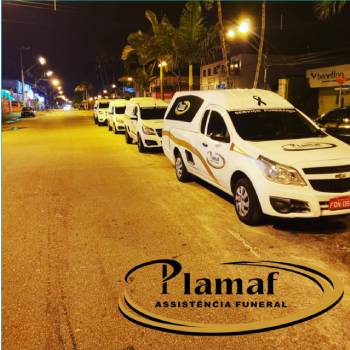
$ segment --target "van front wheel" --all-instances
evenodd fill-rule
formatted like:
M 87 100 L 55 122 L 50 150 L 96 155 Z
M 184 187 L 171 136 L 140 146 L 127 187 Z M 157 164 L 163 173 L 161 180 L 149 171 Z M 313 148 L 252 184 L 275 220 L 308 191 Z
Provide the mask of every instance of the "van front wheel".
M 246 178 L 241 178 L 235 183 L 233 192 L 234 196 L 235 209 L 238 216 L 241 221 L 249 225 L 257 225 L 261 223 L 263 218 L 263 215 L 259 201 L 259 200 L 251 182 Z
M 128 133 L 127 129 L 125 129 L 125 140 L 127 144 L 131 144 L 132 142 L 132 140 Z
M 187 182 L 191 180 L 191 176 L 189 172 L 187 170 L 180 153 L 177 153 L 175 157 L 175 167 L 177 179 L 182 182 Z

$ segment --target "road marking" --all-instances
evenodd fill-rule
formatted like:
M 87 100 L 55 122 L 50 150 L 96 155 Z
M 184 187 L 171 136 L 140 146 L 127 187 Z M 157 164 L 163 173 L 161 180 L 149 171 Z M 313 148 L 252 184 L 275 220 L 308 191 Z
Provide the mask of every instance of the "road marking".
M 230 231 L 228 231 L 233 237 L 239 241 L 254 255 L 259 258 L 261 257 L 261 255 L 257 253 L 255 249 L 238 233 Z

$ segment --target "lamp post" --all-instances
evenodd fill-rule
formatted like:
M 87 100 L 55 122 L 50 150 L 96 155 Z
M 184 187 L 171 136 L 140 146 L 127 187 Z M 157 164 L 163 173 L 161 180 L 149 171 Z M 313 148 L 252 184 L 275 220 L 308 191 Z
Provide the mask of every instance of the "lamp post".
M 167 66 L 167 62 L 163 61 L 161 61 L 158 66 L 160 69 L 160 97 L 163 101 L 164 100 L 164 96 L 163 83 L 163 68 Z
M 40 56 L 38 57 L 38 61 L 34 63 L 34 64 L 24 71 L 23 64 L 23 55 L 22 51 L 25 50 L 29 50 L 30 48 L 28 47 L 22 46 L 19 48 L 20 54 L 20 59 L 21 73 L 22 93 L 22 103 L 24 107 L 26 103 L 25 94 L 25 83 L 24 78 L 26 73 L 27 73 L 38 64 L 44 65 L 46 64 L 46 60 L 44 57 Z

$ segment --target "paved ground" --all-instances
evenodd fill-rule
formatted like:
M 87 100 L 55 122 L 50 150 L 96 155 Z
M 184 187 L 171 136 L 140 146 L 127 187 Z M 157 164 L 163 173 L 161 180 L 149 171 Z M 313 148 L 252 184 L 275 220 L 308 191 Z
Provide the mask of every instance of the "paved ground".
M 309 221 L 271 221 L 260 227 L 249 227 L 240 223 L 235 215 L 230 199 L 218 193 L 199 181 L 183 184 L 177 181 L 172 167 L 163 154 L 138 154 L 136 146 L 125 145 L 123 136 L 109 133 L 106 128 L 94 126 L 89 112 L 53 112 L 16 123 L 16 131 L 6 125 L 3 137 L 3 347 L 8 350 L 41 349 L 51 350 L 62 349 L 162 349 L 350 349 L 349 321 L 350 317 L 350 243 L 350 219 L 331 222 Z M 185 269 L 198 277 L 216 275 L 218 262 L 248 259 L 291 259 L 335 272 L 345 285 L 345 297 L 336 307 L 319 317 L 291 327 L 260 334 L 224 337 L 187 336 L 164 333 L 136 325 L 123 318 L 117 309 L 118 299 L 125 286 L 123 280 L 125 273 L 132 267 L 147 260 L 175 257 Z M 318 298 L 315 292 L 302 278 L 280 286 L 294 306 L 303 305 Z M 136 287 L 131 292 L 135 300 L 149 307 L 158 282 L 152 271 L 137 275 Z M 249 312 L 239 310 L 235 313 L 208 310 L 205 322 L 244 321 Z M 170 316 L 187 317 L 200 321 L 203 314 L 195 310 L 164 311 Z M 303 283 L 310 291 L 309 297 L 302 293 Z M 265 314 L 257 312 L 256 319 L 263 319 Z M 173 299 L 181 299 L 181 295 L 172 295 Z

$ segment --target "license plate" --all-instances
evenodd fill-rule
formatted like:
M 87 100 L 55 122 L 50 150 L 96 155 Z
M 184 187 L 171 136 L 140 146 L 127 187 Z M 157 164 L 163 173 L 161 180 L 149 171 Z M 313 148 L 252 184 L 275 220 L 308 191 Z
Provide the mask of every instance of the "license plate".
M 343 196 L 345 197 L 341 197 L 330 199 L 329 204 L 329 210 L 333 211 L 338 210 L 346 209 L 350 209 L 350 196 Z

